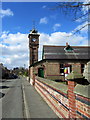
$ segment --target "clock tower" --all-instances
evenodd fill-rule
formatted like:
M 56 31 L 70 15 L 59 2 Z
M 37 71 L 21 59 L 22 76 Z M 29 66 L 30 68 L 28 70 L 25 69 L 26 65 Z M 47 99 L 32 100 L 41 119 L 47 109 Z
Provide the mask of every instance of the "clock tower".
M 33 28 L 28 36 L 29 40 L 29 45 L 30 55 L 29 62 L 30 60 L 30 65 L 31 65 L 38 61 L 38 55 L 39 41 L 39 36 L 41 35 L 39 35 L 37 30 L 34 29 Z

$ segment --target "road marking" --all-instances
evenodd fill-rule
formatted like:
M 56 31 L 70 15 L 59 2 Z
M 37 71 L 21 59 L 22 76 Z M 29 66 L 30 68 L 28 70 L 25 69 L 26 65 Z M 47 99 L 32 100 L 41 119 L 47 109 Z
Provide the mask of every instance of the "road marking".
M 22 86 L 23 95 L 24 107 L 24 117 L 27 118 L 31 118 L 30 115 L 30 114 L 27 103 L 25 93 L 25 89 L 23 84 Z

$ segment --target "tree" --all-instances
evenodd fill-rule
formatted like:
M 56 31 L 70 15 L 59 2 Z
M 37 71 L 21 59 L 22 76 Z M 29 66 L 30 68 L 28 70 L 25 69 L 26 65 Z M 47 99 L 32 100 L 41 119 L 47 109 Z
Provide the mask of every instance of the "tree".
M 13 69 L 13 73 L 17 75 L 21 75 L 28 76 L 28 69 L 23 67 L 17 67 Z
M 89 16 L 90 12 L 90 2 L 89 1 L 87 2 L 61 2 L 57 3 L 56 7 L 52 9 L 60 9 L 60 12 L 63 12 L 65 16 L 69 17 L 70 19 L 70 16 L 73 21 L 78 21 L 82 23 L 85 23 L 83 24 L 82 25 L 82 26 L 74 31 L 73 30 L 73 34 L 74 34 L 81 31 L 83 29 L 88 26 L 89 28 L 90 22 L 89 24 L 90 14 Z

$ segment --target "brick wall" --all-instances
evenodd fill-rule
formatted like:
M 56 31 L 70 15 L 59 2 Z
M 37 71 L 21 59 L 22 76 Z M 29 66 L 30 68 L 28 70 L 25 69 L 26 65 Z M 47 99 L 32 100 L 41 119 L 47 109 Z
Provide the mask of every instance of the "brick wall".
M 72 71 L 76 71 L 77 73 L 81 73 L 81 64 L 79 63 L 76 63 L 72 64 Z
M 35 84 L 35 76 L 34 71 L 34 67 L 31 67 L 30 70 L 30 84 L 33 85 Z
M 52 109 L 60 118 L 68 118 L 69 116 L 69 106 L 68 101 L 67 94 L 63 93 L 63 92 L 52 87 L 47 84 L 44 83 L 39 81 L 36 79 L 35 80 L 35 88 L 40 94 Z
M 85 97 L 75 93 L 74 91 L 75 85 L 76 85 L 74 81 L 68 81 L 68 90 L 66 92 L 62 90 L 58 89 L 58 87 L 54 87 L 56 83 L 50 85 L 50 82 L 45 82 L 45 79 L 40 80 L 42 79 L 38 77 L 35 77 L 35 88 L 44 99 L 47 103 L 57 115 L 60 118 L 82 118 L 87 119 L 85 118 L 90 118 L 90 98 Z M 62 85 L 63 87 L 63 84 Z
M 79 96 L 81 95 L 76 95 L 76 117 L 79 118 L 87 118 L 85 119 L 90 118 L 90 99 L 88 99 L 85 97 Z
M 56 80 L 64 80 L 64 76 L 60 74 L 60 63 L 58 62 L 54 63 L 56 62 L 49 62 L 48 61 L 46 70 L 47 72 L 46 77 L 47 79 Z M 56 70 L 56 68 L 57 68 L 57 69 Z
M 61 80 L 65 80 L 65 77 L 63 73 L 63 76 L 61 72 L 60 74 L 60 64 L 62 64 L 64 64 L 62 62 L 60 63 L 59 61 L 57 62 L 53 62 L 49 61 L 51 62 L 45 61 L 47 62 L 38 63 L 38 65 L 31 67 L 29 68 L 31 69 L 30 78 L 32 78 L 33 72 L 32 74 L 32 69 L 34 69 L 34 71 L 38 76 L 38 70 L 39 68 L 43 68 L 44 70 L 44 78 L 48 79 L 57 80 L 57 79 Z M 79 63 L 67 63 L 71 65 L 72 65 L 72 71 L 78 71 L 76 72 L 81 73 L 81 64 Z
M 47 73 L 48 77 L 50 75 L 60 75 L 60 64 L 58 63 L 48 63 L 47 68 Z M 55 69 L 56 68 L 58 69 Z

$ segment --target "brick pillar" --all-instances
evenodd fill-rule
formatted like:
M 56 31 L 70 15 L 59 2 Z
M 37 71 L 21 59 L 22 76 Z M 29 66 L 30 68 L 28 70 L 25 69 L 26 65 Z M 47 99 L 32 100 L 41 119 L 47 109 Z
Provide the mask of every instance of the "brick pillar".
M 34 67 L 31 67 L 30 70 L 30 84 L 33 85 L 35 84 L 35 76 L 34 71 Z
M 33 74 L 33 82 L 32 84 L 34 87 L 35 83 L 35 74 Z
M 30 65 L 29 67 L 28 73 L 29 81 L 28 81 L 30 84 Z
M 68 94 L 69 106 L 69 110 L 70 108 L 69 113 L 69 118 L 76 118 L 76 109 L 75 96 L 74 92 L 75 82 L 73 81 L 68 81 Z

